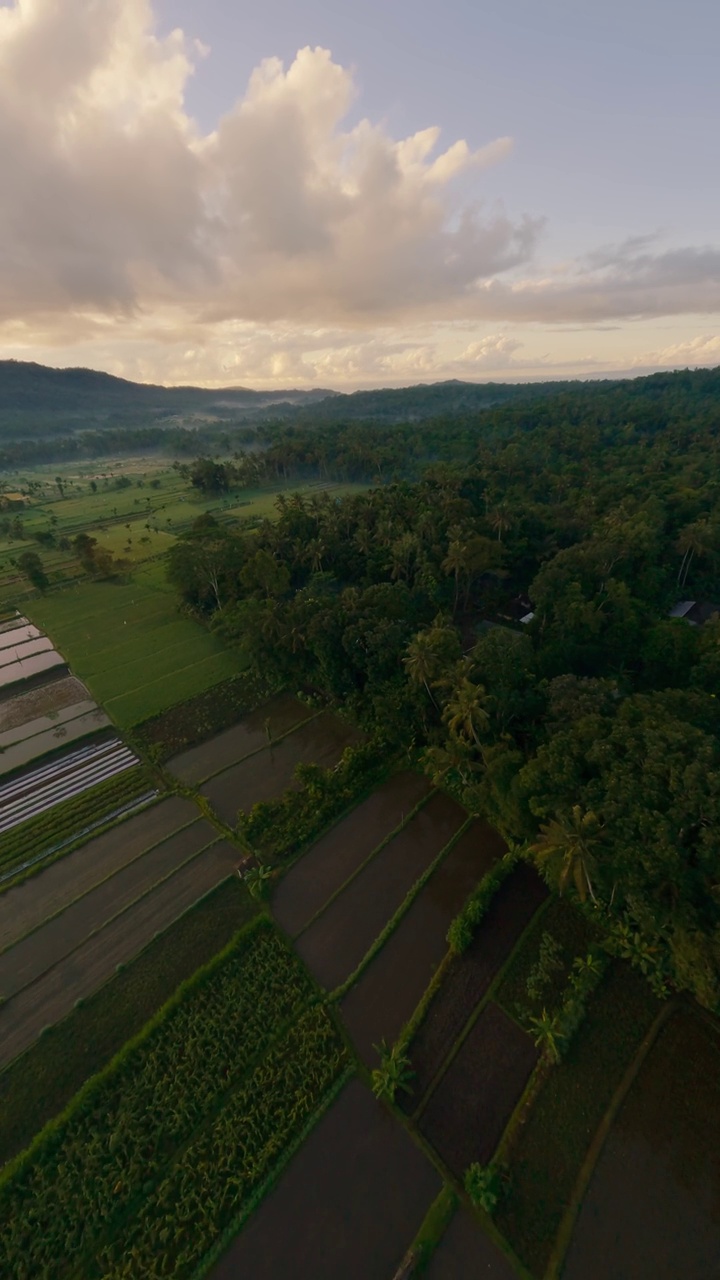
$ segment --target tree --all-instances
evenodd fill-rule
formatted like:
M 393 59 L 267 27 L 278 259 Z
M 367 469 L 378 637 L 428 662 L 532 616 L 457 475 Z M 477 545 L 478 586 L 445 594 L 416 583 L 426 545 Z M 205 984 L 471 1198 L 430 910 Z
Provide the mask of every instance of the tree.
M 25 551 L 19 555 L 17 562 L 18 567 L 34 587 L 40 591 L 44 591 L 50 583 L 39 555 L 32 551 Z
M 479 732 L 487 730 L 490 722 L 490 717 L 485 705 L 487 695 L 483 686 L 474 684 L 468 677 L 462 677 L 459 683 L 455 685 L 443 712 L 443 719 L 451 736 L 467 744 L 474 743 L 476 747 L 482 748 Z
M 412 1090 L 411 1081 L 414 1075 L 407 1055 L 399 1043 L 390 1048 L 384 1039 L 380 1044 L 373 1046 L 380 1055 L 380 1066 L 372 1071 L 372 1088 L 376 1097 L 393 1102 L 399 1088 L 409 1094 Z
M 204 493 L 217 494 L 227 491 L 230 487 L 232 476 L 232 467 L 205 458 L 197 458 L 190 467 L 189 476 L 191 485 Z
M 566 819 L 557 818 L 541 827 L 541 835 L 538 841 L 531 847 L 540 868 L 549 874 L 561 894 L 572 880 L 581 899 L 585 901 L 588 895 L 596 902 L 591 876 L 595 868 L 595 859 L 593 851 L 597 844 L 600 822 L 593 812 L 583 813 L 580 805 L 574 805 L 570 816 Z
M 682 555 L 682 560 L 678 571 L 677 582 L 678 587 L 683 587 L 686 582 L 694 556 L 702 557 L 708 555 L 714 551 L 716 546 L 716 538 L 715 531 L 708 518 L 703 518 L 688 525 L 681 530 L 677 543 L 677 549 Z

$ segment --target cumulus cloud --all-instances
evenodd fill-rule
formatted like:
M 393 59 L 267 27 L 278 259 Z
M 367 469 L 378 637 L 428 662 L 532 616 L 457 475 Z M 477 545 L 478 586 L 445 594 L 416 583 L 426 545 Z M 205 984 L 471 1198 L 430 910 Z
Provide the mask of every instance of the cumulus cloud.
M 352 74 L 323 49 L 301 49 L 288 67 L 271 57 L 256 68 L 234 105 L 211 132 L 202 132 L 186 110 L 188 80 L 210 51 L 180 31 L 158 37 L 151 0 L 18 0 L 0 7 L 0 339 L 2 354 L 35 355 L 57 349 L 130 376 L 181 381 L 361 381 L 477 375 L 526 369 L 518 340 L 505 333 L 468 338 L 464 349 L 450 352 L 420 329 L 446 321 L 471 328 L 530 323 L 602 328 L 608 320 L 720 311 L 720 250 L 713 247 L 661 249 L 653 236 L 639 236 L 560 265 L 540 269 L 536 262 L 543 218 L 509 215 L 499 206 L 458 200 L 455 178 L 473 176 L 476 192 L 485 190 L 483 170 L 509 156 L 513 140 L 503 136 L 474 149 L 464 139 L 442 146 L 439 128 L 428 126 L 401 140 L 368 119 L 346 124 L 357 93 Z M 688 362 L 710 360 L 718 354 L 711 338 L 688 354 Z
M 20 0 L 0 12 L 0 154 L 4 178 L 0 198 L 0 318 L 7 320 L 64 312 L 98 311 L 121 316 L 172 301 L 208 321 L 223 319 L 360 318 L 447 305 L 477 282 L 525 261 L 533 250 L 540 223 L 452 205 L 447 188 L 455 176 L 494 163 L 510 151 L 510 139 L 499 139 L 473 152 L 464 140 L 438 151 L 439 130 L 430 128 L 397 142 L 367 119 L 347 130 L 343 124 L 356 92 L 351 74 L 322 49 L 302 49 L 288 68 L 272 57 L 255 69 L 244 95 L 210 135 L 201 135 L 185 111 L 184 92 L 198 52 L 180 31 L 159 40 L 148 0 Z

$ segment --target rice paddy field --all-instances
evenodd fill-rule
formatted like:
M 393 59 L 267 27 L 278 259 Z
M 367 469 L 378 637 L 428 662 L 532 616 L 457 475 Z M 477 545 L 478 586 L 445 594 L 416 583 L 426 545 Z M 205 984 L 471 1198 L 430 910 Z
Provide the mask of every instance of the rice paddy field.
M 71 667 L 119 726 L 127 728 L 223 680 L 238 671 L 238 658 L 195 622 L 179 616 L 175 595 L 165 582 L 162 564 L 156 563 L 138 570 L 130 583 L 85 581 L 28 602 L 28 612 L 39 626 L 46 630 Z

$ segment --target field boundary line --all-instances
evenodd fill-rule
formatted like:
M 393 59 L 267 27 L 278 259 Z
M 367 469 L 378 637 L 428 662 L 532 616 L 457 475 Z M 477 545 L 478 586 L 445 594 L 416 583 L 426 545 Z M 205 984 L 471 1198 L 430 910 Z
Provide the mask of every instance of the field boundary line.
M 365 859 L 333 893 L 298 932 L 291 937 L 294 943 L 306 932 L 334 902 L 340 895 L 383 850 L 388 844 L 408 826 L 411 821 L 424 806 L 437 792 L 437 788 L 433 788 L 419 800 L 397 826 L 390 831 L 371 851 Z M 317 839 L 313 841 L 306 852 L 326 834 L 325 830 Z M 358 806 L 353 804 L 341 817 L 345 816 Z M 330 830 L 338 823 L 333 823 L 326 831 Z
M 537 914 L 537 909 L 518 938 L 506 959 L 492 979 L 486 991 L 469 1016 L 466 1022 L 412 1114 L 412 1120 L 417 1123 L 438 1086 L 468 1037 L 483 1010 L 494 998 L 497 987 L 501 981 L 520 948 L 527 933 L 534 921 Z M 497 1006 L 505 1013 L 503 1006 Z M 477 928 L 482 928 L 482 920 Z
M 232 650 L 220 647 L 217 652 L 208 654 L 189 663 L 182 667 L 167 671 L 151 680 L 130 689 L 125 689 L 121 692 L 103 699 L 97 698 L 98 703 L 105 708 L 108 714 L 112 714 L 111 709 L 112 703 L 133 695 L 151 687 L 169 676 L 177 677 L 188 671 L 200 666 L 205 662 L 213 660 L 220 656 L 232 656 Z M 201 631 L 201 635 L 209 634 Z M 94 678 L 89 676 L 88 680 Z
M 73 906 L 80 902 L 96 889 L 109 882 L 112 878 L 147 854 L 152 852 L 182 832 L 187 830 L 203 819 L 199 816 L 193 818 L 147 848 L 139 851 L 136 855 L 108 874 L 87 889 L 46 917 L 12 942 L 0 947 L 0 957 L 17 945 L 30 937 L 46 924 L 56 919 Z M 120 821 L 114 825 L 121 826 Z
M 593 1136 L 577 1175 L 570 1199 L 561 1220 L 543 1280 L 557 1280 L 560 1275 L 583 1201 L 597 1163 L 616 1117 L 657 1039 L 664 1026 L 681 1007 L 680 999 L 676 998 L 667 1002 L 659 1011 L 625 1071 Z
M 148 897 L 157 889 L 161 887 L 180 871 L 220 842 L 220 838 L 215 838 L 175 867 L 172 871 L 152 883 L 147 890 L 139 895 L 119 911 L 87 934 L 74 946 L 43 970 L 5 1001 L 0 1008 L 0 1020 L 2 1015 L 2 1009 L 8 1009 L 18 996 L 28 991 L 51 972 L 59 964 L 70 958 L 87 943 L 136 907 L 143 899 Z
M 330 993 L 330 999 L 334 1002 L 339 1002 L 357 981 L 384 947 L 433 875 L 449 855 L 453 847 L 471 826 L 473 820 L 469 815 L 458 830 L 444 846 L 440 849 L 431 862 L 411 886 L 404 898 L 352 973 L 348 976 L 344 982 Z

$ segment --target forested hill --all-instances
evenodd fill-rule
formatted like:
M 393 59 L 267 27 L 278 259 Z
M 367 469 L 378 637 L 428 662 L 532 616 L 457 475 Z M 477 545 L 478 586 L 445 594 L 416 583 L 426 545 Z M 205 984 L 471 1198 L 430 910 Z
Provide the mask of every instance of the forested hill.
M 101 372 L 82 368 L 57 369 L 30 362 L 0 361 L 0 425 L 26 418 L 28 425 L 39 418 L 43 422 L 54 417 L 77 418 L 85 425 L 100 425 L 107 420 L 116 426 L 124 415 L 134 422 L 139 414 L 151 417 L 185 415 L 196 413 L 219 417 L 256 410 L 280 403 L 309 403 L 333 395 L 329 390 L 303 390 L 257 391 L 237 386 L 212 390 L 187 386 L 169 387 L 136 383 Z

